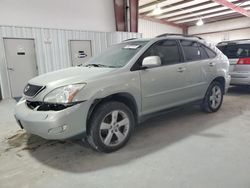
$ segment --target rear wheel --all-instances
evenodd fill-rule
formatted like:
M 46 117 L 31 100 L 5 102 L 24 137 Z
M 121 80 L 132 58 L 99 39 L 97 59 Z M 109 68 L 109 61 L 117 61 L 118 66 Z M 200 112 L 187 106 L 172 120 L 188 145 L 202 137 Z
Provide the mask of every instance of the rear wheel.
M 133 114 L 129 108 L 125 104 L 118 102 L 107 102 L 99 106 L 93 113 L 90 120 L 90 128 L 88 136 L 88 141 L 93 148 L 99 151 L 104 152 L 112 152 L 117 150 L 124 146 L 127 142 L 134 128 L 134 118 Z
M 215 81 L 211 83 L 208 89 L 201 105 L 202 109 L 206 112 L 214 112 L 218 111 L 221 106 L 223 99 L 223 87 L 221 83 L 217 81 Z

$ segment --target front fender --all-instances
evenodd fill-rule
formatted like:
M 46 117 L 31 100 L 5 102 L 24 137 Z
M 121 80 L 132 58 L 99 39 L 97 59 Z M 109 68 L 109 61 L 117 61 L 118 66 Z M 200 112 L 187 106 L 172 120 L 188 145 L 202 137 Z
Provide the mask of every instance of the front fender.
M 75 97 L 78 101 L 90 101 L 93 103 L 96 99 L 100 99 L 105 98 L 111 95 L 121 93 L 127 93 L 131 95 L 134 98 L 137 105 L 138 111 L 139 113 L 141 110 L 141 97 L 140 78 L 139 73 L 136 71 L 132 72 L 121 73 L 118 75 L 113 75 L 97 80 L 93 80 L 87 83 L 87 84 L 84 89 L 79 92 Z

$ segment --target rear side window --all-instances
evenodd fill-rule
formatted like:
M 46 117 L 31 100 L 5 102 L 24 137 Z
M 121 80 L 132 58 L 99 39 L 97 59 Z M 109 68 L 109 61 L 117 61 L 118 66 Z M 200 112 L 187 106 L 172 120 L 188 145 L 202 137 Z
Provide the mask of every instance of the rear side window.
M 213 58 L 216 57 L 216 53 L 207 47 L 204 46 L 204 47 L 206 51 L 206 53 L 207 53 L 209 58 Z
M 200 55 L 200 59 L 208 59 L 209 57 L 204 46 L 202 45 L 199 46 Z
M 182 46 L 184 53 L 186 61 L 193 61 L 200 60 L 201 58 L 201 54 L 199 50 L 199 48 L 197 42 L 193 41 L 185 40 L 180 40 L 180 42 Z
M 229 58 L 246 58 L 250 57 L 250 44 L 227 44 L 229 45 L 217 46 L 222 52 L 223 53 Z
M 204 45 L 200 43 L 198 43 L 194 41 L 185 40 L 181 40 L 180 42 L 182 46 L 184 53 L 186 61 L 194 61 L 199 60 L 212 58 L 216 57 L 216 53 L 212 50 Z

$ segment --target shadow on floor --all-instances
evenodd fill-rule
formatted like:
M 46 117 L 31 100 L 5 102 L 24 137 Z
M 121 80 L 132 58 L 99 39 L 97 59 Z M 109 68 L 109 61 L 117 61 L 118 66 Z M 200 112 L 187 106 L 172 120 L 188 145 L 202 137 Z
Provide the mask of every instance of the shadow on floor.
M 26 146 L 23 149 L 28 151 L 34 158 L 45 165 L 61 170 L 76 173 L 80 173 L 99 170 L 106 168 L 114 167 L 128 163 L 163 149 L 167 149 L 168 146 L 175 144 L 191 136 L 196 136 L 214 139 L 219 139 L 223 136 L 219 134 L 204 132 L 210 128 L 216 126 L 242 114 L 244 110 L 248 109 L 249 104 L 242 102 L 236 102 L 231 109 L 231 100 L 226 97 L 222 107 L 219 112 L 210 114 L 201 112 L 198 106 L 187 107 L 153 118 L 143 123 L 136 128 L 134 133 L 129 142 L 125 147 L 118 151 L 110 154 L 105 154 L 96 152 L 89 148 L 88 145 L 83 143 L 79 140 L 55 141 L 48 141 L 33 135 L 28 135 L 24 138 Z M 229 95 L 236 95 L 237 91 L 237 88 L 231 88 Z M 239 93 L 246 94 L 244 90 L 239 89 Z
M 248 86 L 231 86 L 228 91 L 227 95 L 232 96 L 246 95 L 250 95 L 250 87 Z

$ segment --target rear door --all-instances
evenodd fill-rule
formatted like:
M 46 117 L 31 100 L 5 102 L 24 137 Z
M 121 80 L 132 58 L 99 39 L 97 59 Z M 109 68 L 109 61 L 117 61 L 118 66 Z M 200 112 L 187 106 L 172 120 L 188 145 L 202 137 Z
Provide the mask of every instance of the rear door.
M 214 64 L 212 59 L 210 59 L 206 51 L 206 47 L 203 45 L 195 41 L 189 40 L 180 40 L 180 43 L 182 48 L 187 69 L 187 77 L 186 94 L 190 101 L 197 100 L 203 98 L 211 79 L 216 71 L 215 70 L 215 64 Z

